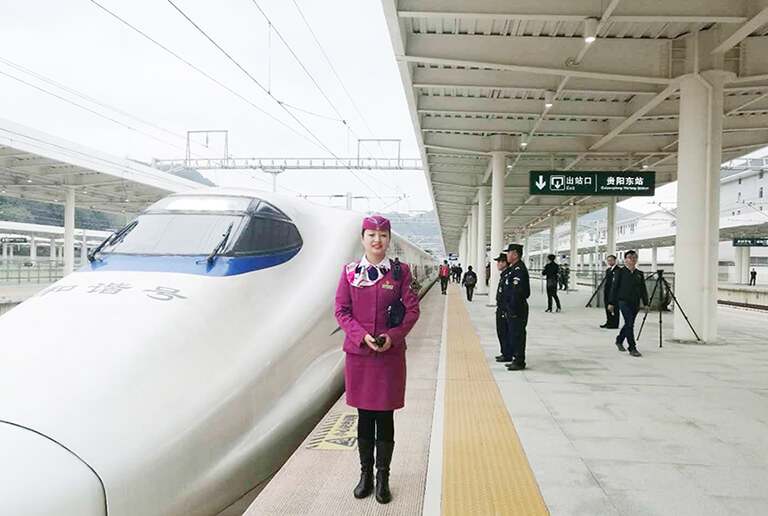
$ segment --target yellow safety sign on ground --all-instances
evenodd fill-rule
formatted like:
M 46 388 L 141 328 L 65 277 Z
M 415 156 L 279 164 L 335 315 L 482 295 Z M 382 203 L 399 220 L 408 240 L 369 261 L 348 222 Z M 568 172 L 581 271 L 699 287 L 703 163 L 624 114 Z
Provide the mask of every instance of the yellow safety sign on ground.
M 321 425 L 309 441 L 306 448 L 310 449 L 339 451 L 350 450 L 355 450 L 357 447 L 357 429 L 358 417 L 357 413 L 347 412 L 331 414 Z

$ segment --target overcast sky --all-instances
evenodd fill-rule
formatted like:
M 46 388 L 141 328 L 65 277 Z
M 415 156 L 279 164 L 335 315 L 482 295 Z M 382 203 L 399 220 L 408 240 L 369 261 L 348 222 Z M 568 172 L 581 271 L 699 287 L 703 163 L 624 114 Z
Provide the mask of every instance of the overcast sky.
M 153 158 L 183 158 L 187 130 L 228 129 L 231 157 L 329 157 L 329 150 L 342 158 L 356 155 L 356 138 L 393 138 L 402 140 L 402 156 L 419 157 L 399 74 L 379 0 L 336 0 L 329 2 L 302 0 L 230 0 L 224 3 L 200 0 L 172 0 L 188 16 L 252 76 L 252 80 L 209 41 L 166 0 L 69 0 L 28 0 L 4 3 L 0 22 L 0 116 L 113 154 L 149 162 Z M 354 209 L 428 210 L 432 207 L 423 173 L 415 171 L 390 172 L 290 171 L 279 176 L 280 191 L 290 194 L 325 195 L 346 193 L 373 198 L 355 202 Z M 271 189 L 271 178 L 259 172 L 219 172 L 207 176 L 221 185 L 246 185 Z M 247 103 L 154 44 L 99 7 L 97 2 L 246 99 Z M 676 185 L 668 185 L 654 199 L 638 198 L 621 204 L 629 209 L 645 212 L 657 209 L 653 201 L 675 202 Z M 150 124 L 116 113 L 24 72 L 14 64 L 119 109 Z M 223 156 L 223 140 L 213 137 L 205 147 L 202 137 L 192 146 L 195 156 Z M 346 94 L 300 15 L 303 13 L 351 96 Z M 394 156 L 396 146 L 368 144 L 363 155 Z M 35 88 L 43 89 L 104 115 L 99 116 Z M 279 37 L 283 36 L 313 78 L 306 73 Z M 304 124 L 322 143 L 316 142 L 299 123 Z M 290 115 L 276 100 L 292 106 Z M 409 198 L 396 201 L 405 192 Z M 271 97 L 256 82 L 271 92 Z
M 323 145 L 342 158 L 356 155 L 356 137 L 400 139 L 402 156 L 419 157 L 400 79 L 379 0 L 337 0 L 330 2 L 303 0 L 232 0 L 225 2 L 174 0 L 172 1 L 252 76 L 253 81 L 188 22 L 167 0 L 96 1 L 291 128 L 285 127 L 141 36 L 89 0 L 5 2 L 0 20 L 0 70 L 0 116 L 113 154 L 146 161 L 156 158 L 183 158 L 187 130 L 222 129 L 229 130 L 229 154 L 236 157 L 331 157 Z M 316 195 L 347 193 L 374 198 L 355 202 L 355 209 L 379 209 L 386 204 L 401 211 L 431 209 L 431 202 L 422 172 L 356 172 L 359 179 L 347 171 L 287 172 L 281 175 L 278 182 L 283 192 Z M 244 184 L 270 188 L 270 177 L 257 172 L 220 172 L 209 177 L 223 185 Z M 117 108 L 163 129 L 125 117 L 27 74 L 8 63 L 18 65 Z M 223 156 L 223 140 L 211 137 L 207 149 L 201 137 L 192 150 L 197 156 Z M 9 74 L 124 123 L 115 123 L 2 74 Z M 394 156 L 398 148 L 393 144 L 368 144 L 363 155 Z M 350 100 L 300 15 L 304 15 L 351 96 Z M 281 40 L 282 35 L 311 75 L 311 79 Z M 294 119 L 275 100 L 293 106 Z M 299 125 L 300 120 L 323 144 L 318 143 Z M 395 202 L 404 191 L 409 198 Z M 259 8 L 273 23 L 273 31 Z M 271 92 L 272 99 L 255 81 Z

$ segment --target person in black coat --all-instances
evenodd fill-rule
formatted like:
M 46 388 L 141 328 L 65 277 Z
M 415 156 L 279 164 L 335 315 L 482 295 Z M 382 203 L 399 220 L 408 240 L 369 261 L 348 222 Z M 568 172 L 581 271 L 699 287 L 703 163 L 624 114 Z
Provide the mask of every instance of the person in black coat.
M 626 351 L 623 345 L 625 338 L 628 344 L 629 354 L 634 357 L 641 357 L 641 353 L 637 351 L 634 336 L 634 322 L 642 302 L 646 314 L 649 310 L 648 299 L 644 275 L 640 270 L 636 269 L 637 255 L 636 251 L 626 251 L 624 259 L 625 267 L 615 271 L 611 290 L 610 303 L 608 307 L 609 311 L 615 312 L 617 305 L 624 319 L 624 325 L 616 339 L 615 343 L 620 352 Z
M 511 339 L 508 334 L 506 312 L 506 304 L 504 296 L 505 290 L 505 279 L 510 270 L 508 265 L 506 253 L 501 253 L 496 259 L 497 268 L 500 272 L 500 279 L 497 287 L 496 300 L 496 325 L 497 335 L 500 345 L 501 354 L 495 357 L 496 362 L 507 363 L 512 362 L 514 358 L 514 352 Z
M 552 312 L 552 300 L 554 299 L 556 303 L 556 311 L 561 312 L 561 304 L 557 293 L 558 289 L 558 284 L 559 268 L 555 261 L 555 254 L 549 254 L 548 257 L 549 262 L 543 269 L 542 274 L 546 279 L 546 287 L 548 308 L 544 312 Z
M 608 310 L 608 306 L 610 303 L 610 297 L 614 274 L 618 267 L 616 263 L 616 256 L 612 255 L 607 256 L 606 261 L 609 267 L 605 270 L 604 291 L 604 302 L 606 317 L 606 322 L 600 326 L 601 328 L 616 329 L 619 327 L 619 314 L 616 310 L 612 313 Z
M 512 363 L 506 366 L 508 370 L 522 370 L 526 368 L 526 352 L 527 326 L 529 311 L 527 300 L 530 295 L 530 284 L 528 270 L 521 258 L 523 254 L 523 246 L 519 244 L 510 244 L 507 249 L 508 272 L 504 277 L 502 296 L 505 303 L 505 316 L 507 320 L 507 336 L 511 341 L 511 349 L 514 355 Z
M 470 265 L 467 270 L 462 280 L 462 285 L 465 286 L 467 294 L 467 301 L 472 302 L 473 292 L 477 282 L 477 276 Z

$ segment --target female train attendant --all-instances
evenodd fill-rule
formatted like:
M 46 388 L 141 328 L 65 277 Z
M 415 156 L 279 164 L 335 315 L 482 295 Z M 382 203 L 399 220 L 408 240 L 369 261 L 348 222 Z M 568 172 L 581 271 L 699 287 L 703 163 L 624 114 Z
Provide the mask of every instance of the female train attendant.
M 342 350 L 346 351 L 345 378 L 347 404 L 358 409 L 358 442 L 361 467 L 360 481 L 354 491 L 355 498 L 366 498 L 373 490 L 374 445 L 376 453 L 376 501 L 387 504 L 391 499 L 389 487 L 389 471 L 394 445 L 394 430 L 393 411 L 404 406 L 406 377 L 405 338 L 419 317 L 419 297 L 410 289 L 411 273 L 407 265 L 386 257 L 391 237 L 389 220 L 379 216 L 365 218 L 362 227 L 362 242 L 365 252 L 360 260 L 346 265 L 342 273 L 335 300 L 335 317 L 346 335 Z

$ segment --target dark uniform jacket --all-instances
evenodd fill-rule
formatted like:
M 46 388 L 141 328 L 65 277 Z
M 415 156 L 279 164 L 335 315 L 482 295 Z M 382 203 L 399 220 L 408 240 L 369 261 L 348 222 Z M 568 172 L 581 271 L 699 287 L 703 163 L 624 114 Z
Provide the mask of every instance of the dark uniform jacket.
M 505 311 L 508 317 L 527 317 L 528 309 L 527 300 L 530 295 L 530 287 L 529 276 L 527 268 L 521 260 L 507 267 L 507 273 L 504 279 L 504 287 L 503 292 Z
M 496 303 L 497 311 L 505 311 L 505 300 L 504 296 L 505 280 L 511 269 L 508 265 L 500 274 L 500 280 L 497 288 L 496 299 Z
M 548 280 L 553 281 L 557 278 L 559 270 L 559 266 L 554 262 L 548 262 L 545 266 L 542 273 Z
M 643 272 L 637 269 L 630 271 L 627 267 L 618 268 L 614 271 L 610 297 L 610 304 L 617 305 L 619 301 L 624 301 L 632 305 L 639 306 L 642 299 L 642 305 L 648 305 L 648 297 Z
M 619 268 L 618 264 L 611 267 L 607 268 L 605 272 L 604 291 L 604 299 L 607 304 L 609 302 L 613 283 L 614 274 Z

